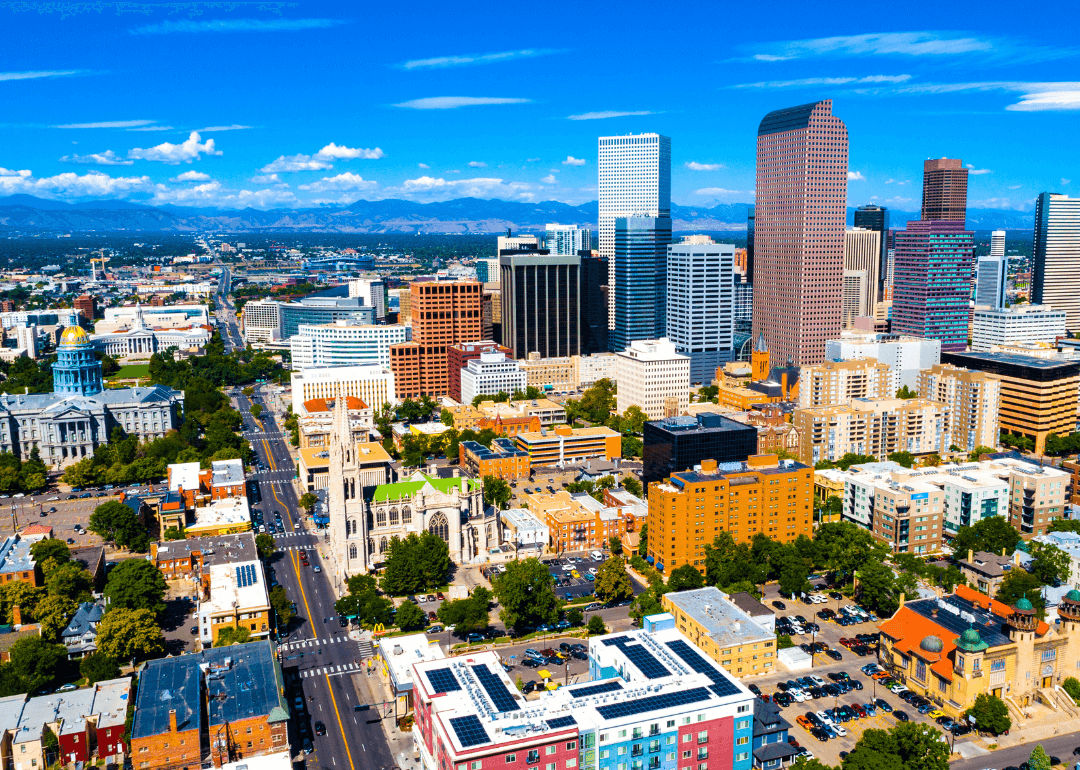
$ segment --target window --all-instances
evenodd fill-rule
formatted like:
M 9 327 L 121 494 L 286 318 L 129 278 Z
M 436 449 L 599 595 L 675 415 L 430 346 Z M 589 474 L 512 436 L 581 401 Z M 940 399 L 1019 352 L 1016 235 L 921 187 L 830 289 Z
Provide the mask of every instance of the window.
M 736 761 L 746 761 L 749 757 L 749 752 L 741 752 L 736 755 Z
M 567 751 L 571 751 L 576 750 L 577 746 L 575 741 L 571 741 L 566 743 L 566 749 Z
M 557 770 L 557 764 L 555 763 L 547 763 L 545 767 L 545 770 Z
M 545 754 L 550 756 L 555 754 L 557 750 L 557 747 L 553 745 L 545 746 Z
M 512 764 L 516 762 L 516 754 L 507 754 L 504 761 L 508 764 Z
M 685 733 L 682 737 L 682 742 L 689 742 L 694 739 L 693 738 L 692 734 L 690 733 Z
M 566 760 L 566 768 L 577 768 L 577 761 L 576 757 L 571 759 Z
M 699 760 L 708 759 L 708 749 L 703 747 L 698 749 L 697 754 L 697 759 Z
M 1057 648 L 1043 650 L 1041 654 L 1042 662 L 1051 661 L 1056 659 L 1057 653 Z
M 745 719 L 741 720 L 737 723 L 737 729 L 750 729 L 750 720 Z
M 539 760 L 539 750 L 530 750 L 527 756 L 527 764 L 536 764 Z
M 745 745 L 749 742 L 749 738 L 746 736 L 742 736 L 737 739 L 737 745 Z
M 682 758 L 687 759 L 691 758 L 692 754 L 692 750 L 684 750 L 682 753 Z

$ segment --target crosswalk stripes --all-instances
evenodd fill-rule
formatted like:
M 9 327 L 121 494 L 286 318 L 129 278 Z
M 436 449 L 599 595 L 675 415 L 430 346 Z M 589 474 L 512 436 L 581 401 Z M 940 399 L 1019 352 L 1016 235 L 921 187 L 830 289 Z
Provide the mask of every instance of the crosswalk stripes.
M 337 665 L 329 665 L 307 670 L 300 672 L 301 678 L 309 678 L 317 676 L 334 676 L 354 673 L 362 670 L 362 664 L 353 662 Z
M 375 649 L 373 643 L 369 640 L 365 639 L 358 642 L 358 650 L 361 659 L 366 659 L 374 657 L 375 653 Z
M 352 641 L 348 636 L 337 636 L 333 637 L 314 639 L 307 639 L 284 643 L 278 646 L 281 651 L 286 651 L 324 646 L 329 645 Z

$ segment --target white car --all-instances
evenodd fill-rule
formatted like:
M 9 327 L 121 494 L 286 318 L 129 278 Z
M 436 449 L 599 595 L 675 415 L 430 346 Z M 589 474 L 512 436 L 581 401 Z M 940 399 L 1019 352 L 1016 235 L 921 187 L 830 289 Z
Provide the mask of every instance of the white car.
M 786 692 L 793 697 L 795 701 L 801 703 L 807 701 L 807 696 L 802 690 L 796 689 L 790 689 Z
M 562 571 L 564 572 L 568 572 L 573 571 L 574 567 L 570 564 L 567 564 L 562 566 Z
M 590 555 L 593 560 L 599 561 L 604 559 L 603 553 L 599 551 L 593 551 Z
M 816 713 L 817 717 L 823 722 L 831 726 L 835 726 L 835 721 L 823 710 Z
M 831 728 L 838 736 L 842 737 L 847 735 L 846 729 L 842 725 L 838 723 L 832 723 Z
M 598 570 L 595 568 L 591 568 L 586 572 L 591 575 L 595 576 L 598 574 Z
M 899 683 L 890 687 L 889 689 L 893 694 L 898 694 L 909 689 L 905 686 Z

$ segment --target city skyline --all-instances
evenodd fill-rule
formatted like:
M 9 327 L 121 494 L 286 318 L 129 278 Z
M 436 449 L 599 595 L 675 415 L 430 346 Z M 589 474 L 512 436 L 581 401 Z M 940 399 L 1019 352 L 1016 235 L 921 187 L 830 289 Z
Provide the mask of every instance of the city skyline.
M 1039 192 L 1077 193 L 1055 145 L 1065 146 L 1080 103 L 1080 84 L 1058 77 L 1079 56 L 1066 29 L 1020 16 L 1005 33 L 988 18 L 957 6 L 907 16 L 934 19 L 934 29 L 854 27 L 841 10 L 826 23 L 793 4 L 761 26 L 748 9 L 690 8 L 652 20 L 657 45 L 647 55 L 628 57 L 619 41 L 632 35 L 642 16 L 632 6 L 616 16 L 570 7 L 550 9 L 544 28 L 604 26 L 588 45 L 535 32 L 537 17 L 523 8 L 455 16 L 441 7 L 419 8 L 404 36 L 377 31 L 396 22 L 391 11 L 366 10 L 363 17 L 330 3 L 305 3 L 302 7 L 174 8 L 134 14 L 122 4 L 92 13 L 76 5 L 59 15 L 24 5 L 0 10 L 5 27 L 21 41 L 0 72 L 0 98 L 12 106 L 0 127 L 0 196 L 22 193 L 59 200 L 115 198 L 158 204 L 264 208 L 346 203 L 359 199 L 401 198 L 423 202 L 465 197 L 580 203 L 597 200 L 596 137 L 652 131 L 673 138 L 672 200 L 684 206 L 754 201 L 754 131 L 763 114 L 788 106 L 831 98 L 851 131 L 848 205 L 878 203 L 900 211 L 918 210 L 920 164 L 928 157 L 961 157 L 970 171 L 969 206 L 1032 211 Z M 693 44 L 717 24 L 725 28 L 724 47 Z M 494 42 L 493 21 L 518 32 L 511 43 Z

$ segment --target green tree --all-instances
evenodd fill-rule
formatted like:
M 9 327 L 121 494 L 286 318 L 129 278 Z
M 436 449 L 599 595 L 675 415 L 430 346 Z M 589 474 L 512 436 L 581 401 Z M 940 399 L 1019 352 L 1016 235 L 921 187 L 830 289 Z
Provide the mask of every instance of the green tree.
M 183 529 L 175 527 L 168 527 L 164 533 L 164 541 L 177 541 L 186 539 L 186 535 Z
M 18 607 L 23 618 L 24 623 L 34 617 L 37 607 L 46 594 L 44 590 L 25 581 L 13 581 L 0 585 L 0 600 L 3 608 L 4 622 L 9 624 L 14 623 L 14 608 Z
M 1043 747 L 1042 744 L 1038 744 L 1031 753 L 1027 762 L 1028 770 L 1051 770 L 1052 764 L 1050 759 Z
M 31 556 L 46 575 L 54 567 L 70 562 L 70 550 L 63 540 L 56 538 L 46 538 L 33 543 L 30 548 Z
M 253 418 L 257 420 L 262 414 L 263 410 L 262 405 L 256 403 L 250 405 L 250 412 Z
M 895 613 L 899 605 L 899 590 L 896 577 L 891 568 L 879 561 L 872 561 L 864 564 L 857 572 L 858 582 L 855 594 L 856 601 L 882 617 L 890 616 Z
M 594 586 L 594 591 L 598 600 L 608 604 L 627 600 L 633 597 L 633 586 L 624 561 L 620 556 L 612 556 L 601 565 L 596 575 Z
M 648 420 L 647 416 L 638 405 L 631 405 L 623 414 L 621 418 L 621 427 L 623 432 L 639 435 L 642 433 L 644 423 Z
M 643 558 L 647 556 L 648 542 L 648 525 L 645 521 L 641 526 L 639 534 L 639 539 L 637 551 L 637 555 Z
M 20 639 L 13 644 L 9 651 L 12 670 L 25 686 L 25 691 L 33 692 L 50 687 L 55 683 L 60 667 L 66 659 L 66 649 L 61 645 L 51 642 L 41 636 L 28 636 Z
M 277 619 L 278 627 L 281 628 L 287 626 L 291 621 L 295 614 L 292 607 L 292 603 L 289 599 L 284 586 L 278 585 L 271 588 L 269 595 L 270 604 L 274 611 Z
M 636 497 L 642 497 L 643 492 L 642 483 L 634 476 L 628 475 L 623 478 L 622 484 L 625 490 Z
M 896 397 L 900 399 L 913 399 L 918 397 L 918 392 L 909 388 L 906 384 L 897 390 Z
M 915 463 L 915 456 L 909 452 L 903 451 L 888 454 L 887 459 L 900 465 L 907 468 L 913 468 Z
M 57 595 L 46 596 L 38 605 L 34 616 L 40 627 L 42 636 L 51 640 L 58 640 L 60 633 L 64 630 L 75 613 L 77 606 L 75 602 L 65 596 Z
M 1063 689 L 1070 695 L 1077 704 L 1080 704 L 1080 680 L 1074 677 L 1067 677 L 1062 684 Z
M 959 528 L 952 542 L 954 557 L 961 560 L 967 559 L 969 550 L 974 552 L 985 551 L 990 553 L 1011 555 L 1020 539 L 1019 532 L 1002 516 L 991 516 L 980 520 L 973 525 Z
M 448 626 L 452 625 L 456 635 L 463 637 L 470 633 L 486 630 L 490 624 L 489 615 L 490 592 L 484 586 L 477 586 L 469 597 L 461 599 L 444 601 L 436 613 L 440 621 Z
M 149 537 L 145 527 L 131 508 L 117 501 L 109 501 L 96 507 L 88 522 L 88 529 L 101 537 L 108 542 L 113 542 L 118 546 L 134 551 L 145 551 L 149 544 Z
M 596 424 L 602 424 L 606 422 L 615 406 L 615 385 L 610 379 L 602 378 L 584 391 L 580 400 L 568 399 L 565 405 L 567 413 L 568 422 L 572 424 L 579 419 Z
M 1006 705 L 1002 699 L 989 693 L 982 693 L 977 696 L 972 707 L 966 711 L 966 715 L 974 718 L 978 730 L 988 732 L 994 735 L 999 735 L 1011 729 L 1011 719 Z
M 643 451 L 643 444 L 642 440 L 635 437 L 623 435 L 621 442 L 621 449 L 623 457 L 632 458 L 638 458 L 642 457 Z
M 494 592 L 502 609 L 499 616 L 506 626 L 520 632 L 544 624 L 554 624 L 558 617 L 559 603 L 554 591 L 554 581 L 547 567 L 534 557 L 525 560 L 510 562 L 506 565 L 506 570 L 495 577 L 493 581 Z
M 119 677 L 121 673 L 119 667 L 114 660 L 99 652 L 94 652 L 82 658 L 79 664 L 79 674 L 86 679 L 88 685 Z
M 395 537 L 389 542 L 381 584 L 382 590 L 389 595 L 398 596 L 436 589 L 446 585 L 454 566 L 449 556 L 448 545 L 438 535 L 426 530 L 423 534 L 411 533 L 403 539 Z
M 93 589 L 93 576 L 76 562 L 68 562 L 50 570 L 45 579 L 45 586 L 48 593 L 52 596 L 59 596 L 74 602 L 80 602 L 89 600 Z
M 1036 576 L 1020 569 L 1012 569 L 1002 581 L 995 598 L 1011 606 L 1015 605 L 1021 597 L 1026 597 L 1032 604 L 1040 618 L 1045 618 L 1045 602 L 1041 591 L 1043 584 Z
M 104 589 L 104 593 L 112 609 L 147 610 L 156 617 L 166 608 L 163 600 L 167 587 L 164 577 L 153 563 L 142 559 L 125 559 L 111 569 Z M 120 660 L 124 656 L 113 656 Z
M 572 627 L 580 627 L 584 622 L 584 616 L 580 607 L 570 607 L 565 613 L 567 622 L 570 623 Z
M 608 547 L 611 554 L 621 556 L 623 552 L 622 542 L 618 536 L 612 535 L 608 541 Z
M 1032 560 L 1028 570 L 1043 583 L 1047 585 L 1057 586 L 1062 584 L 1068 577 L 1070 573 L 1070 557 L 1065 551 L 1052 544 L 1033 541 L 1028 544 Z
M 214 647 L 222 647 L 245 643 L 249 641 L 251 637 L 251 631 L 245 626 L 230 626 L 220 630 L 214 643 Z
M 680 566 L 673 570 L 668 579 L 668 587 L 669 591 L 681 591 L 697 589 L 703 587 L 705 583 L 704 577 L 699 570 L 691 564 L 687 563 Z
M 488 475 L 483 477 L 483 492 L 484 502 L 486 506 L 492 506 L 499 510 L 503 510 L 509 502 L 512 496 L 512 491 L 508 482 L 500 478 Z
M 607 630 L 603 618 L 599 615 L 592 615 L 589 619 L 586 629 L 590 636 L 606 634 Z
M 982 455 L 987 454 L 995 454 L 996 449 L 986 446 L 980 445 L 969 453 L 969 460 L 973 462 L 979 460 Z
M 795 595 L 811 590 L 811 585 L 808 578 L 809 570 L 804 561 L 797 559 L 792 559 L 785 563 L 779 573 L 778 582 L 780 591 L 787 595 Z
M 427 627 L 427 615 L 418 605 L 410 601 L 404 601 L 397 609 L 395 616 L 395 624 L 403 631 L 416 631 Z
M 142 660 L 157 656 L 164 652 L 164 638 L 155 614 L 151 610 L 143 608 L 133 609 L 116 606 L 112 606 L 103 616 L 98 626 L 96 643 L 99 652 L 116 661 Z
M 277 552 L 276 542 L 273 536 L 268 533 L 258 533 L 255 538 L 256 547 L 260 557 L 263 559 L 269 559 Z
M 452 427 L 454 423 L 453 414 L 450 410 L 443 408 L 440 413 L 440 422 L 448 427 Z
M 306 513 L 310 515 L 318 501 L 318 497 L 312 492 L 306 492 L 298 499 L 298 504 Z

